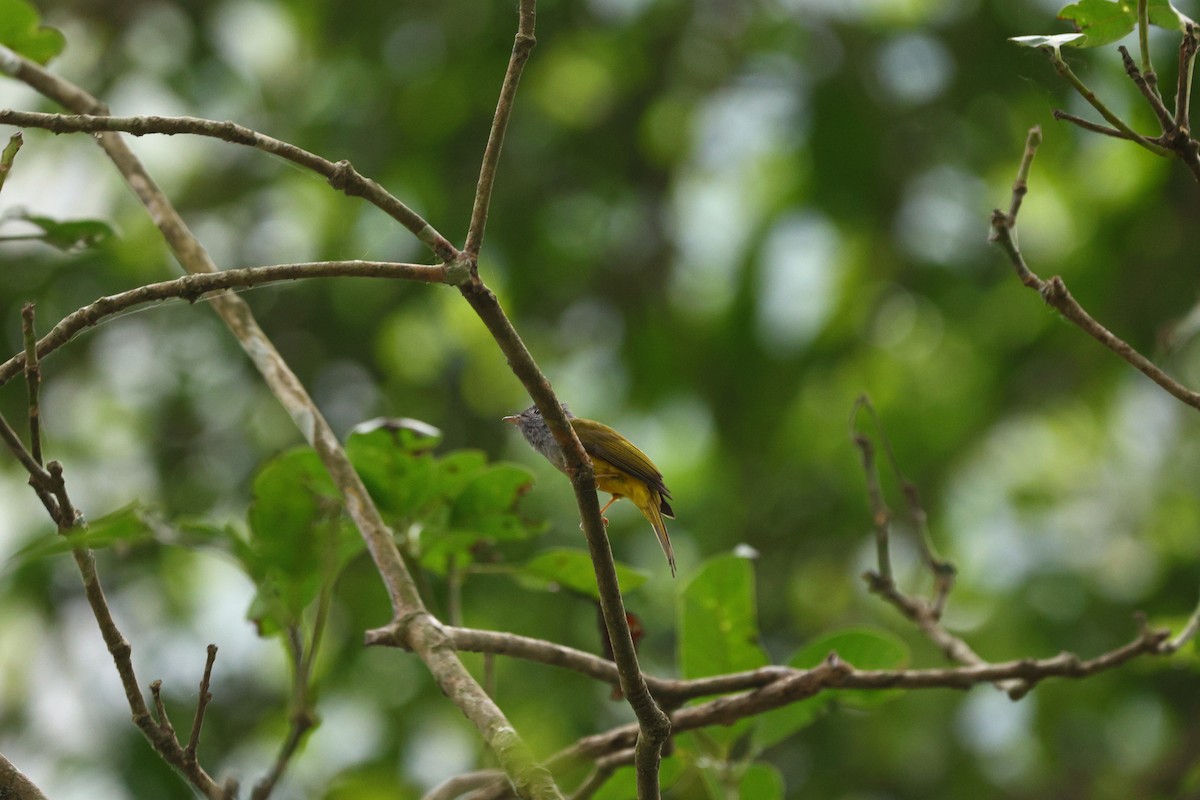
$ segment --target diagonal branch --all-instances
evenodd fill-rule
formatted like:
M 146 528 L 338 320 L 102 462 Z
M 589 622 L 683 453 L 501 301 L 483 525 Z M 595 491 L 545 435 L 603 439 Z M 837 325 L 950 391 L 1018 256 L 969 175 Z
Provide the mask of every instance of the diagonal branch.
M 426 665 L 441 689 L 475 726 L 523 797 L 562 798 L 549 773 L 535 764 L 530 750 L 505 716 L 464 667 L 436 621 L 423 604 L 414 581 L 400 557 L 394 539 L 331 428 L 295 376 L 258 325 L 247 305 L 235 295 L 221 294 L 211 304 L 259 370 L 264 379 L 320 459 L 341 494 L 346 509 L 360 531 L 388 592 L 397 630 Z M 192 273 L 216 272 L 216 265 L 125 142 L 115 133 L 101 133 L 95 138 L 144 205 L 183 268 Z M 0 48 L 0 69 L 75 112 L 104 115 L 108 109 L 84 91 L 5 48 Z M 450 247 L 443 258 L 448 261 L 459 254 Z M 342 179 L 352 174 L 344 169 Z M 426 226 L 418 236 L 429 233 Z
M 536 42 L 534 35 L 536 12 L 536 0 L 522 0 L 519 7 L 519 24 L 508 66 L 503 82 L 488 140 L 482 162 L 464 252 L 473 258 L 477 258 L 483 241 L 491 196 L 502 146 L 514 103 L 515 96 L 524 67 Z
M 1170 151 L 1140 135 L 1113 112 L 1086 86 L 1065 61 L 1057 48 L 1049 47 L 1045 49 L 1057 72 L 1111 125 L 1124 137 L 1131 140 L 1157 155 L 1165 155 Z
M 1190 22 L 1186 25 L 1185 32 L 1180 44 L 1174 121 L 1177 128 L 1190 131 L 1190 99 L 1195 61 L 1200 44 L 1199 32 L 1194 24 Z
M 487 327 L 505 355 L 509 365 L 534 400 L 564 453 L 567 473 L 572 483 L 597 581 L 601 607 L 620 677 L 621 689 L 639 721 L 643 735 L 637 741 L 638 756 L 637 763 L 639 800 L 654 800 L 659 797 L 657 775 L 662 749 L 671 732 L 670 719 L 656 703 L 641 672 L 628 624 L 607 532 L 601 519 L 593 468 L 551 388 L 501 307 L 495 295 L 477 275 L 458 288 Z
M 457 284 L 461 293 L 482 320 L 542 414 L 565 457 L 566 470 L 574 490 L 597 581 L 601 608 L 620 678 L 621 688 L 638 720 L 641 732 L 636 743 L 636 768 L 639 800 L 655 800 L 659 797 L 658 774 L 662 751 L 671 731 L 670 720 L 655 701 L 642 674 L 627 619 L 606 528 L 600 516 L 594 470 L 549 384 L 492 292 L 478 276 L 477 253 L 482 241 L 491 189 L 497 162 L 520 75 L 534 42 L 535 0 L 520 0 L 518 31 L 481 169 L 469 233 L 462 259 L 469 264 L 470 277 Z
M 1164 134 L 1170 134 L 1176 127 L 1174 120 L 1170 112 L 1166 107 L 1157 89 L 1157 80 L 1152 70 L 1146 71 L 1140 70 L 1134 61 L 1127 48 L 1119 45 L 1118 50 L 1121 55 L 1125 71 L 1154 112 L 1159 121 L 1161 129 Z M 1148 53 L 1143 53 L 1144 59 L 1148 59 Z
M 1014 190 L 1012 211 L 1007 214 L 997 209 L 992 214 L 990 241 L 998 245 L 1008 257 L 1022 283 L 1038 292 L 1045 302 L 1082 330 L 1153 381 L 1174 397 L 1190 407 L 1200 410 L 1200 394 L 1185 387 L 1126 342 L 1113 334 L 1091 316 L 1071 295 L 1061 277 L 1057 276 L 1044 280 L 1029 268 L 1016 242 L 1015 233 L 1019 204 L 1017 193 L 1025 191 L 1025 180 L 1041 139 L 1040 129 L 1032 128 L 1029 134 Z
M 1055 120 L 1070 122 L 1083 129 L 1091 132 L 1126 140 L 1130 139 L 1122 132 L 1114 128 L 1099 124 L 1056 108 L 1052 110 L 1052 115 Z
M 0 796 L 9 800 L 47 800 L 45 795 L 36 784 L 35 784 L 0 753 Z

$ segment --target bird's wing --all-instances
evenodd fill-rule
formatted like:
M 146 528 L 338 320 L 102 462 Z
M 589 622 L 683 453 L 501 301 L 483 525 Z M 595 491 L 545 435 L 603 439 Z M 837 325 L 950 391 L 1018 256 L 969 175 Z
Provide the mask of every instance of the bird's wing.
M 589 455 L 599 458 L 643 481 L 666 498 L 670 498 L 671 494 L 664 485 L 662 474 L 653 463 L 644 453 L 611 427 L 590 419 L 572 418 L 571 423 Z

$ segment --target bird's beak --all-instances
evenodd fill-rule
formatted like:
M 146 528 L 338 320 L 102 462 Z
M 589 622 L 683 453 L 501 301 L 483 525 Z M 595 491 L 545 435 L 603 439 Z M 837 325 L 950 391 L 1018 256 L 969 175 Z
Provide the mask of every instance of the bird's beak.
M 510 424 L 515 425 L 519 424 L 520 419 L 518 415 L 510 415 L 502 418 L 502 422 L 503 421 Z

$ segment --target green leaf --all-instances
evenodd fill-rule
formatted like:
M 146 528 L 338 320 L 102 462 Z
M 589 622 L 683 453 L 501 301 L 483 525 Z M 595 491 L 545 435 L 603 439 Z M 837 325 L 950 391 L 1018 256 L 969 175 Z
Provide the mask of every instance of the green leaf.
M 86 220 L 58 221 L 51 218 L 23 213 L 18 213 L 13 216 L 39 227 L 43 232 L 39 239 L 60 250 L 71 252 L 98 246 L 115 235 L 113 228 L 108 224 L 99 220 Z
M 739 780 L 737 797 L 742 798 L 755 798 L 755 800 L 782 800 L 785 792 L 785 786 L 782 774 L 777 768 L 770 764 L 761 762 L 756 762 L 749 765 Z
M 632 766 L 619 768 L 605 784 L 591 796 L 593 800 L 628 800 L 637 796 L 636 773 Z M 669 789 L 682 777 L 685 767 L 680 758 L 673 757 L 663 759 L 660 765 L 659 784 L 665 790 Z M 673 796 L 667 793 L 667 797 Z
M 1069 42 L 1070 46 L 1091 48 L 1116 42 L 1132 33 L 1137 25 L 1137 0 L 1080 0 L 1061 9 L 1058 15 L 1059 19 L 1072 23 L 1085 37 Z M 1148 4 L 1148 21 L 1153 25 L 1171 30 L 1184 31 L 1190 20 L 1175 8 L 1169 0 L 1151 0 Z
M 253 499 L 249 512 L 249 543 L 241 552 L 244 567 L 259 587 L 248 616 L 258 624 L 261 635 L 267 635 L 299 621 L 304 609 L 314 600 L 324 583 L 334 580 L 340 571 L 363 547 L 361 540 L 344 520 L 339 496 L 315 452 L 307 448 L 298 448 L 284 453 L 267 462 L 253 481 Z
M 462 493 L 469 483 L 475 479 L 487 466 L 487 455 L 479 450 L 464 449 L 452 452 L 441 457 L 439 471 L 439 489 L 446 497 L 455 497 Z
M 61 52 L 65 46 L 65 38 L 61 32 L 53 28 L 42 26 L 40 18 L 34 7 L 26 0 L 0 0 L 0 43 L 35 62 L 44 65 Z
M 754 572 L 752 562 L 732 554 L 709 559 L 682 592 L 679 619 L 680 666 L 683 677 L 690 679 L 758 668 L 769 662 L 758 642 Z
M 482 544 L 527 539 L 539 532 L 544 526 L 532 523 L 519 514 L 516 507 L 519 500 L 532 486 L 534 476 L 525 468 L 510 464 L 486 465 L 483 454 L 464 450 L 440 461 L 439 489 L 440 506 L 432 516 L 427 516 L 421 534 L 421 564 L 441 574 L 446 573 L 452 556 L 459 565 L 473 561 L 477 549 Z
M 1070 4 L 1061 9 L 1058 15 L 1059 19 L 1072 23 L 1078 31 L 1085 35 L 1085 40 L 1073 42 L 1073 46 L 1096 47 L 1118 41 L 1131 33 L 1135 28 L 1137 21 L 1137 4 L 1135 0 L 1081 0 L 1081 2 Z
M 1151 24 L 1168 30 L 1177 30 L 1185 33 L 1188 23 L 1195 24 L 1191 19 L 1174 7 L 1170 0 L 1150 0 L 1148 4 L 1148 16 Z
M 396 426 L 368 423 L 358 426 L 348 439 L 346 446 L 347 454 L 383 515 L 395 521 L 416 518 L 438 497 L 438 467 L 427 451 L 437 444 L 437 439 L 430 435 L 419 435 L 408 427 L 399 426 L 399 422 L 416 423 L 410 420 L 395 421 Z
M 768 658 L 758 642 L 757 616 L 754 573 L 751 561 L 735 555 L 725 555 L 708 560 L 684 589 L 680 599 L 679 626 L 678 634 L 681 672 L 688 679 L 753 669 L 766 665 Z M 716 728 L 706 731 L 710 739 L 728 749 L 757 724 L 752 720 L 743 720 L 725 728 Z
M 402 544 L 424 567 L 443 575 L 452 561 L 462 566 L 471 562 L 481 544 L 530 538 L 542 528 L 523 518 L 515 509 L 519 500 L 532 486 L 533 476 L 526 468 L 510 464 L 489 464 L 485 453 L 475 450 L 459 450 L 439 458 L 429 451 L 441 441 L 440 431 L 425 423 L 409 419 L 372 420 L 357 427 L 347 441 L 347 453 L 387 521 L 404 537 Z
M 15 158 L 23 143 L 23 135 L 21 131 L 17 131 L 10 136 L 8 143 L 0 154 L 0 188 L 1 190 L 12 168 Z
M 590 554 L 583 550 L 562 548 L 545 551 L 526 563 L 514 574 L 523 585 L 533 588 L 546 588 L 554 585 L 599 600 L 599 595 Z M 646 582 L 648 574 L 621 563 L 616 563 L 617 577 L 623 592 L 635 590 Z
M 758 717 L 758 726 L 755 733 L 756 747 L 760 750 L 770 747 L 790 737 L 798 731 L 810 725 L 822 717 L 833 704 L 834 700 L 831 692 L 827 691 L 822 693 L 767 712 Z
M 519 498 L 530 490 L 534 480 L 532 473 L 526 468 L 513 464 L 496 464 L 488 467 L 473 477 L 462 487 L 454 501 L 455 518 L 469 519 L 512 510 Z
M 84 529 L 64 536 L 57 533 L 37 538 L 10 557 L 9 565 L 18 566 L 37 559 L 69 552 L 78 547 L 101 549 L 120 544 L 134 544 L 148 541 L 153 538 L 153 530 L 144 517 L 144 507 L 137 503 L 133 503 L 106 515 L 88 522 Z

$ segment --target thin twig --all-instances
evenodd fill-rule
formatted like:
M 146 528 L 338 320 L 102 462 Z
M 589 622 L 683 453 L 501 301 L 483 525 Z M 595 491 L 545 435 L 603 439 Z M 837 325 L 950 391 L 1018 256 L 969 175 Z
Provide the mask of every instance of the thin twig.
M 29 430 L 30 436 L 30 455 L 40 466 L 43 462 L 40 429 L 40 414 L 39 393 L 41 377 L 40 366 L 37 355 L 35 325 L 35 306 L 31 303 L 26 303 L 22 309 L 22 325 L 25 359 L 24 372 L 27 386 Z
M 1169 654 L 1174 653 L 1193 640 L 1200 631 L 1200 604 L 1198 604 L 1185 625 L 1177 636 L 1171 639 L 1163 645 L 1163 652 Z
M 1163 103 L 1158 95 L 1157 84 L 1157 77 L 1153 70 L 1149 45 L 1149 25 L 1148 0 L 1138 0 L 1138 38 L 1141 63 L 1141 72 L 1149 88 L 1157 100 L 1160 107 Z M 1120 49 L 1124 51 L 1123 45 Z
M 1139 70 L 1132 57 L 1124 46 L 1118 46 L 1126 73 L 1130 78 L 1151 107 L 1158 119 L 1163 133 L 1168 134 L 1174 131 L 1176 125 L 1170 112 L 1166 107 L 1157 89 L 1156 79 L 1153 72 L 1146 72 Z M 1143 56 L 1148 59 L 1148 54 Z
M 233 800 L 226 786 L 218 785 L 197 762 L 194 757 L 188 758 L 170 727 L 156 724 L 146 705 L 131 660 L 132 648 L 117 627 L 107 603 L 96 571 L 94 556 L 90 550 L 75 548 L 73 554 L 83 580 L 86 595 L 107 647 L 113 658 L 125 690 L 127 700 L 133 713 L 133 721 L 163 758 L 182 772 L 188 780 L 207 797 L 217 800 Z
M 1022 159 L 1019 165 L 1017 175 L 1013 184 L 1009 211 L 1007 216 L 1011 226 L 1015 224 L 1018 214 L 1024 198 L 1028 192 L 1028 180 L 1033 160 L 1042 141 L 1042 134 L 1040 126 L 1033 126 L 1028 133 Z
M 30 453 L 6 419 L 0 413 L 0 440 L 4 443 L 30 475 L 30 481 L 33 486 L 49 489 L 51 484 L 50 475 Z
M 135 136 L 154 134 L 170 135 L 185 134 L 215 138 L 231 143 L 250 147 L 279 157 L 308 169 L 326 178 L 332 187 L 350 196 L 362 197 L 399 222 L 432 250 L 442 261 L 451 261 L 457 254 L 456 249 L 422 217 L 374 181 L 361 175 L 348 160 L 333 162 L 296 146 L 231 122 L 189 117 L 166 117 L 158 116 L 114 117 L 99 113 L 98 102 L 89 112 L 74 115 L 50 114 L 0 109 L 0 123 L 19 127 L 44 129 L 56 134 L 71 133 L 123 132 Z
M 891 514 L 884 499 L 877 469 L 875 465 L 874 446 L 870 439 L 855 429 L 855 417 L 858 409 L 865 401 L 865 396 L 861 396 L 855 404 L 851 419 L 852 441 L 860 449 L 863 471 L 866 479 L 872 522 L 875 532 L 876 553 L 878 573 L 878 578 L 882 583 L 893 584 L 893 578 L 889 546 L 889 541 Z
M 989 239 L 1005 252 L 1023 284 L 1039 292 L 1045 302 L 1082 330 L 1153 381 L 1170 394 L 1188 406 L 1200 410 L 1200 394 L 1185 387 L 1123 340 L 1113 334 L 1086 312 L 1070 293 L 1061 277 L 1056 276 L 1044 281 L 1028 267 L 1015 240 L 1016 216 L 996 209 L 992 216 L 992 232 Z M 1018 184 L 1014 185 L 1013 208 L 1019 207 L 1016 185 L 1023 185 L 1023 177 L 1027 175 L 1041 136 L 1036 128 L 1031 130 L 1019 171 Z
M 932 606 L 916 598 L 912 598 L 900 591 L 893 581 L 885 579 L 876 573 L 867 571 L 863 577 L 867 581 L 869 590 L 884 599 L 911 621 L 915 623 L 922 633 L 935 644 L 947 659 L 961 664 L 977 667 L 990 663 L 981 657 L 962 639 L 950 633 L 941 622 L 938 614 Z
M 311 710 L 306 708 L 293 711 L 288 733 L 269 771 L 254 787 L 250 796 L 252 800 L 262 800 L 270 796 L 307 732 L 313 728 L 317 721 Z
M 477 258 L 483 242 L 491 196 L 502 146 L 513 108 L 515 96 L 524 67 L 536 42 L 534 35 L 536 16 L 536 0 L 521 0 L 519 7 L 519 24 L 508 66 L 506 71 L 481 165 L 464 252 L 472 259 Z
M 1130 138 L 1120 131 L 1110 127 L 1093 122 L 1059 109 L 1053 109 L 1052 114 L 1053 118 L 1060 121 L 1067 121 L 1072 123 L 1083 129 L 1096 133 L 1124 140 L 1130 140 Z
M 157 718 L 157 723 L 164 731 L 169 733 L 173 738 L 175 735 L 175 731 L 167 713 L 165 707 L 161 694 L 162 681 L 157 679 L 150 684 L 150 688 Z
M 196 710 L 190 735 L 185 751 L 185 759 L 194 762 L 195 760 L 206 709 L 212 698 L 210 690 L 211 675 L 218 648 L 215 644 L 208 644 L 207 649 L 207 657 L 202 679 L 200 683 Z
M 442 283 L 446 277 L 446 266 L 364 261 L 335 261 L 288 264 L 227 270 L 187 275 L 173 280 L 144 285 L 124 292 L 100 298 L 65 317 L 37 343 L 37 354 L 41 359 L 64 345 L 84 329 L 95 326 L 113 316 L 142 305 L 181 298 L 192 303 L 202 299 L 212 299 L 211 294 L 231 289 L 250 288 L 271 283 L 308 278 L 329 277 L 354 277 L 400 279 L 432 283 Z M 20 372 L 26 362 L 24 354 L 19 354 L 0 365 L 0 387 Z
M 1198 38 L 1196 26 L 1188 22 L 1180 44 L 1178 66 L 1177 84 L 1174 120 L 1177 128 L 1186 131 L 1190 131 L 1190 98 L 1195 62 L 1200 42 Z
M 1169 153 L 1166 149 L 1150 141 L 1134 131 L 1119 117 L 1108 108 L 1078 77 L 1065 62 L 1057 48 L 1045 48 L 1057 72 L 1094 108 L 1116 129 L 1125 137 L 1135 142 L 1151 152 L 1161 156 Z
M 924 566 L 929 570 L 934 580 L 934 598 L 927 607 L 935 619 L 941 618 L 957 572 L 953 565 L 937 556 L 929 529 L 928 517 L 921 503 L 917 486 L 905 476 L 882 421 L 869 397 L 863 393 L 855 402 L 851 417 L 851 438 L 860 451 L 876 535 L 878 573 L 871 573 L 877 581 L 889 584 L 896 591 L 888 546 L 891 512 L 883 498 L 877 466 L 876 468 L 873 442 L 857 430 L 856 419 L 860 410 L 865 409 L 869 415 L 881 442 L 889 467 L 900 486 Z M 1014 188 L 1014 215 L 1024 194 Z

